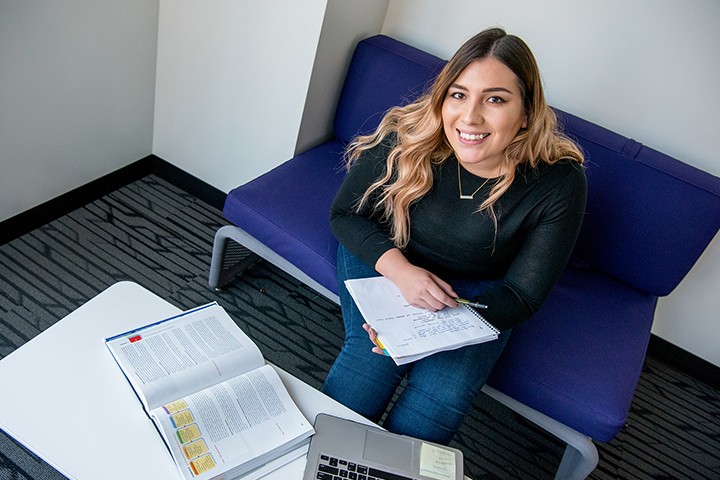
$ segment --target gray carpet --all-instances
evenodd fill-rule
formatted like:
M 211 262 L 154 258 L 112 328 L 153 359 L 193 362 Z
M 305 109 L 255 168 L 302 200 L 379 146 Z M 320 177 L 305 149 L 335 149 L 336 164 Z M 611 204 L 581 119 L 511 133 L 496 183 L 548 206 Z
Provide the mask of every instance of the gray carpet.
M 337 306 L 270 265 L 260 261 L 219 294 L 206 287 L 214 231 L 226 223 L 221 213 L 152 174 L 0 247 L 0 358 L 4 357 L 110 285 L 121 280 L 133 280 L 181 308 L 189 308 L 216 299 L 260 347 L 267 359 L 314 386 L 319 388 L 342 342 L 342 323 Z M 600 464 L 591 479 L 720 479 L 720 393 L 654 359 L 648 357 L 627 426 L 611 444 L 599 444 Z M 537 479 L 552 478 L 563 451 L 561 443 L 486 396 L 479 397 L 454 443 L 466 453 L 466 473 L 476 480 L 500 478 Z M 55 479 L 64 477 L 0 431 L 0 480 Z

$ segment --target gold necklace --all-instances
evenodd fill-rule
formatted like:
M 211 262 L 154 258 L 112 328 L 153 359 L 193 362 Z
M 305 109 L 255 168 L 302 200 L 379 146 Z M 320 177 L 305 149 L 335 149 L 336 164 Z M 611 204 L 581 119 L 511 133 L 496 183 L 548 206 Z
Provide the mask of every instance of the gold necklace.
M 460 164 L 459 161 L 457 162 L 458 176 L 459 198 L 465 200 L 474 200 L 474 195 L 478 193 L 488 182 L 491 178 L 487 178 L 471 195 L 464 195 L 462 189 L 460 173 L 461 174 Z

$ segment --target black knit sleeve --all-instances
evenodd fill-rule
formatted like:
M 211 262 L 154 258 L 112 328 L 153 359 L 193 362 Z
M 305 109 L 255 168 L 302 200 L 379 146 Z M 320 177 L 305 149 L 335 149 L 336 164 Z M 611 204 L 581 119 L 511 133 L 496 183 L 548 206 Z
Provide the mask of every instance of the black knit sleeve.
M 371 184 L 384 174 L 386 158 L 391 149 L 391 145 L 386 141 L 374 148 L 363 152 L 350 169 L 338 191 L 331 207 L 330 218 L 331 229 L 338 240 L 343 245 L 354 255 L 373 268 L 381 255 L 395 246 L 389 238 L 389 230 L 387 226 L 382 224 L 372 210 L 373 198 L 359 213 L 356 208 L 360 199 Z
M 543 197 L 539 199 L 534 212 L 529 214 L 537 217 L 531 229 L 526 233 L 520 250 L 510 265 L 504 277 L 497 287 L 487 290 L 475 300 L 490 306 L 483 314 L 495 326 L 501 330 L 511 328 L 523 322 L 536 312 L 549 293 L 565 267 L 574 247 L 582 222 L 585 210 L 587 191 L 586 178 L 582 167 L 574 161 L 557 168 L 563 175 L 553 175 L 551 179 L 553 185 Z

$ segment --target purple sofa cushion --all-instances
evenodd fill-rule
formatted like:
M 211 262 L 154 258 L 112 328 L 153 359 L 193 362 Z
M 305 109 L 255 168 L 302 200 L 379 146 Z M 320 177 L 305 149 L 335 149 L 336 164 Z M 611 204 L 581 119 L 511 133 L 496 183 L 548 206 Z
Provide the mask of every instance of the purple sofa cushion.
M 509 343 L 495 367 L 488 384 L 521 402 L 599 441 L 610 441 L 625 424 L 630 405 L 645 357 L 657 297 L 629 287 L 593 269 L 569 266 L 566 270 L 539 311 L 529 321 L 514 329 Z
M 227 219 L 292 263 L 331 291 L 337 293 L 337 283 L 335 273 L 337 242 L 329 227 L 329 213 L 332 200 L 344 177 L 343 146 L 338 139 L 320 145 L 299 155 L 261 176 L 233 190 L 228 194 L 223 211 Z

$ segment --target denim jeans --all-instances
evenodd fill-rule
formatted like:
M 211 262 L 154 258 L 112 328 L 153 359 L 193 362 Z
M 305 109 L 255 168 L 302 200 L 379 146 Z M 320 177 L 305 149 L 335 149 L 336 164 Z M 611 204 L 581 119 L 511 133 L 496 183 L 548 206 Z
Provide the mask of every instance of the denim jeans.
M 362 326 L 364 320 L 344 285 L 346 279 L 379 276 L 376 271 L 352 255 L 341 245 L 338 250 L 337 274 L 340 300 L 345 327 L 345 342 L 321 389 L 324 393 L 374 422 L 378 422 L 385 412 L 403 378 L 407 376 L 407 385 L 389 412 L 383 424 L 390 431 L 444 444 L 449 443 L 471 407 L 510 336 L 510 330 L 502 331 L 498 340 L 435 354 L 410 364 L 397 366 L 392 359 L 372 352 L 373 345 Z M 487 281 L 469 282 L 455 282 L 445 278 L 457 294 L 465 298 L 471 298 L 492 283 Z

